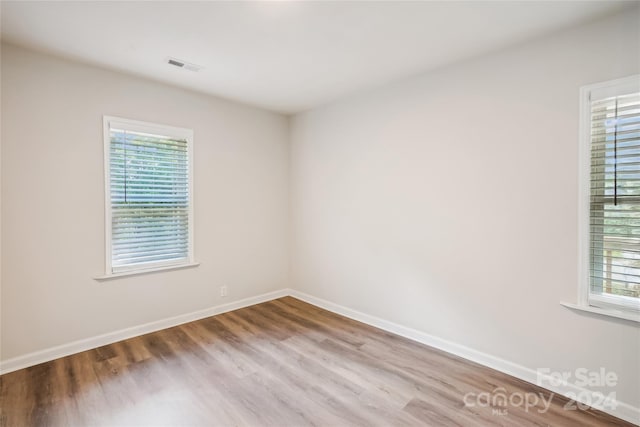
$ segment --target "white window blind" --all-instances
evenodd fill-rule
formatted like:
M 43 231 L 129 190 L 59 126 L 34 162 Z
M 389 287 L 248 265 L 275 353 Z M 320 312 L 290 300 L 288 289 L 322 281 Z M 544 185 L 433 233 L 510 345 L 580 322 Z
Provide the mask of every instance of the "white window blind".
M 112 273 L 140 269 L 149 269 L 192 262 L 192 214 L 190 158 L 191 131 L 138 122 L 106 119 L 105 126 L 108 121 L 108 196 L 109 210 L 108 263 Z
M 609 304 L 620 305 L 638 309 L 640 301 L 640 92 L 624 91 L 620 94 L 607 93 L 604 98 L 590 100 L 590 145 L 591 149 L 590 180 L 590 265 L 589 302 L 593 305 Z

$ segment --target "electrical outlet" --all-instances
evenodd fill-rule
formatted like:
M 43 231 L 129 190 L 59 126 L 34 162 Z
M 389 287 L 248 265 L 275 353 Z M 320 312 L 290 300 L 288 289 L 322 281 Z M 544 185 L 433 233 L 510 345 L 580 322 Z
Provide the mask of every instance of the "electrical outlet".
M 226 285 L 220 287 L 220 296 L 222 297 L 226 297 L 228 292 L 227 287 Z

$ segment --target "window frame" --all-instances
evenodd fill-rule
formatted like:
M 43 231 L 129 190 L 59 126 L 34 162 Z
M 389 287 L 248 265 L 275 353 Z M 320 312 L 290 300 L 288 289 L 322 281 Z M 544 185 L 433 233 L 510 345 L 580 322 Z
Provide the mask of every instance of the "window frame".
M 562 303 L 573 308 L 578 308 L 602 314 L 623 318 L 629 320 L 640 321 L 640 299 L 623 296 L 604 295 L 592 294 L 590 284 L 590 270 L 591 266 L 590 251 L 591 234 L 590 228 L 591 182 L 591 105 L 592 93 L 599 99 L 640 90 L 640 73 L 626 77 L 587 85 L 580 87 L 579 148 L 579 193 L 578 197 L 579 209 L 578 233 L 579 243 L 578 307 Z
M 192 129 L 105 115 L 103 119 L 104 170 L 105 194 L 105 275 L 95 279 L 107 279 L 113 277 L 124 276 L 194 266 L 199 265 L 195 261 L 194 246 L 194 196 L 193 157 L 194 133 Z M 162 261 L 149 263 L 145 265 L 132 265 L 118 267 L 115 271 L 112 262 L 112 214 L 113 208 L 111 202 L 111 175 L 110 170 L 111 154 L 111 130 L 113 126 L 134 132 L 140 132 L 185 139 L 187 144 L 188 195 L 189 199 L 188 214 L 188 254 L 186 259 Z

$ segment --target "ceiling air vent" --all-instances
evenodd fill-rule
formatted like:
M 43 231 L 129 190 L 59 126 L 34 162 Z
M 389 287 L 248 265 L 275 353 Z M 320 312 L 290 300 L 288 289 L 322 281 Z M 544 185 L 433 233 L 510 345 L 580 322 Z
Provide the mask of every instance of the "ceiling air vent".
M 204 68 L 203 67 L 198 65 L 174 58 L 168 58 L 167 61 L 168 64 L 174 66 L 181 68 L 183 68 L 187 70 L 197 72 Z

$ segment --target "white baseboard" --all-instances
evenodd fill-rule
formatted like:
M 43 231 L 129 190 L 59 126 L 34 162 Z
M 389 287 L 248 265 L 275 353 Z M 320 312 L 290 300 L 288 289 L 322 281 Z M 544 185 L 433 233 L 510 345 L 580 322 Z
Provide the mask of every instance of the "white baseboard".
M 197 311 L 81 340 L 24 355 L 0 362 L 0 375 L 66 356 L 123 340 L 212 316 L 287 296 L 291 296 L 327 310 L 455 355 L 537 385 L 538 375 L 535 370 L 411 328 L 401 325 L 292 289 L 280 290 Z M 595 405 L 593 407 L 623 420 L 640 425 L 640 408 L 618 401 L 615 410 Z M 563 396 L 570 392 L 575 396 L 593 396 L 580 403 L 588 403 L 599 401 L 592 391 L 570 384 L 555 387 L 548 380 L 543 387 Z
M 225 304 L 144 324 L 65 344 L 5 360 L 0 362 L 0 375 L 66 356 L 123 340 L 212 316 L 246 307 L 286 296 L 290 293 L 288 289 L 275 291 Z
M 293 289 L 289 289 L 289 295 L 316 306 L 378 328 L 444 351 L 515 377 L 533 384 L 538 384 L 538 374 L 536 370 L 505 360 L 441 338 L 361 312 L 349 308 Z M 579 403 L 591 404 L 594 408 L 636 425 L 640 425 L 640 408 L 618 401 L 615 409 L 591 403 L 601 401 L 593 391 L 571 384 L 556 386 L 547 378 L 543 378 L 543 387 L 555 393 L 565 396 L 569 393 L 570 397 L 589 396 Z

